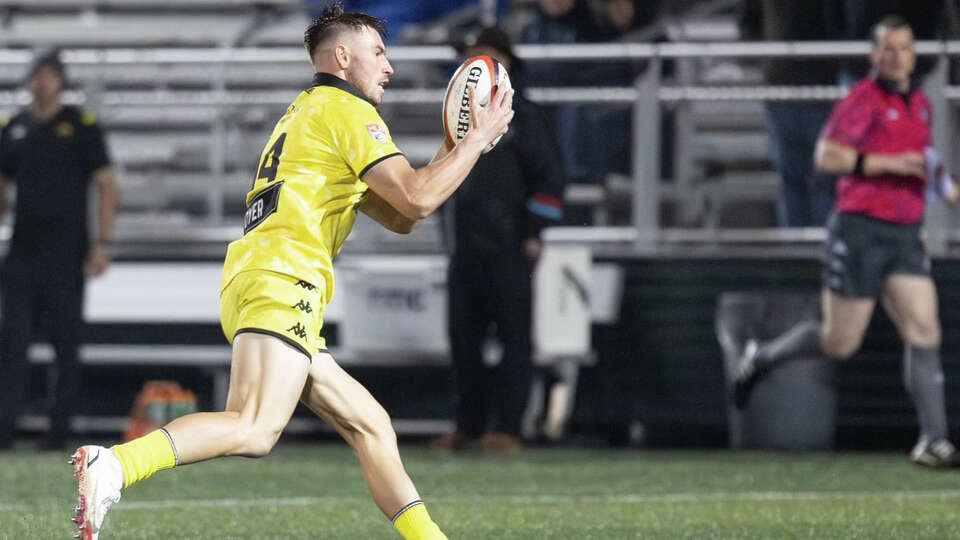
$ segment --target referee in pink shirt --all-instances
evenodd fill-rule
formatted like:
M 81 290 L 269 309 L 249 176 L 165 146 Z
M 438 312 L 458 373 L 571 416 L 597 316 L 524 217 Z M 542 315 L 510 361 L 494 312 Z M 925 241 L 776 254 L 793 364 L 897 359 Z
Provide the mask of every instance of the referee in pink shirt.
M 921 238 L 928 175 L 925 149 L 930 146 L 931 108 L 925 94 L 910 81 L 916 62 L 913 32 L 905 19 L 888 15 L 873 28 L 872 74 L 857 84 L 846 97 L 836 105 L 818 140 L 815 159 L 819 171 L 839 176 L 835 211 L 828 223 L 828 236 L 825 248 L 821 305 L 823 319 L 802 322 L 769 343 L 747 342 L 736 375 L 733 398 L 738 407 L 746 406 L 755 383 L 777 366 L 793 358 L 826 357 L 839 360 L 850 358 L 859 348 L 878 299 L 894 323 L 904 344 L 903 381 L 915 405 L 920 427 L 920 437 L 909 458 L 917 464 L 931 467 L 950 467 L 960 463 L 955 447 L 949 442 L 943 388 L 944 380 L 939 351 L 941 335 L 935 286 L 930 273 L 930 261 Z M 950 179 L 947 189 L 954 198 L 957 189 Z

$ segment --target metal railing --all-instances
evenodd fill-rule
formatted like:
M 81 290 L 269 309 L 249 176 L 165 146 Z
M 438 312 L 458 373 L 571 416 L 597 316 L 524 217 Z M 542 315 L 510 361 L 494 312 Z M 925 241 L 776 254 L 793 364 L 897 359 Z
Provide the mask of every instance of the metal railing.
M 763 58 L 857 57 L 866 55 L 871 48 L 868 42 L 735 42 L 727 43 L 675 43 L 653 44 L 633 43 L 518 45 L 515 52 L 526 62 L 595 62 L 644 60 L 648 66 L 631 87 L 543 87 L 534 85 L 528 89 L 530 98 L 541 103 L 631 104 L 633 119 L 632 224 L 637 245 L 661 238 L 658 218 L 661 199 L 660 150 L 661 146 L 660 115 L 664 103 L 683 105 L 699 101 L 835 100 L 846 94 L 841 86 L 805 87 L 721 85 L 667 84 L 661 78 L 663 61 L 696 62 L 704 59 Z M 148 65 L 156 66 L 159 72 L 174 65 L 200 65 L 209 66 L 210 90 L 105 91 L 95 88 L 78 90 L 67 96 L 72 103 L 91 103 L 103 108 L 164 107 L 225 109 L 253 105 L 286 105 L 292 97 L 289 91 L 265 90 L 232 90 L 224 83 L 224 74 L 231 65 L 284 65 L 310 72 L 303 49 L 294 48 L 76 49 L 62 51 L 68 65 L 97 70 Z M 917 53 L 941 59 L 926 84 L 936 118 L 946 118 L 953 102 L 960 99 L 960 87 L 947 84 L 947 58 L 960 55 L 960 41 L 918 41 Z M 397 46 L 387 52 L 396 65 L 450 62 L 457 60 L 457 53 L 448 46 Z M 217 113 L 212 127 L 211 190 L 222 190 L 223 158 L 227 142 L 225 135 L 225 114 Z M 390 88 L 386 94 L 385 104 L 440 104 L 443 88 Z M 933 138 L 949 166 L 958 166 L 952 145 L 953 122 L 936 122 Z M 24 69 L 33 58 L 27 51 L 0 49 L 0 69 Z M 933 218 L 934 251 L 943 251 L 950 236 L 944 231 L 954 217 L 943 213 Z M 22 106 L 29 98 L 24 92 L 0 92 L 0 107 Z M 674 179 L 673 190 L 692 190 L 691 180 L 682 167 Z M 222 213 L 222 197 L 211 196 L 212 225 Z

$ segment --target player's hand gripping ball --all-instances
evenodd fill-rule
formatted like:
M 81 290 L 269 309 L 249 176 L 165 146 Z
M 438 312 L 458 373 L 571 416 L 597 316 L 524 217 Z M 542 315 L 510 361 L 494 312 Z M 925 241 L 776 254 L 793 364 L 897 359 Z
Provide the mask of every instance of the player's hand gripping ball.
M 498 91 L 508 91 L 511 87 L 510 79 L 504 66 L 487 55 L 481 55 L 466 60 L 456 71 L 448 83 L 443 106 L 443 124 L 446 137 L 452 146 L 457 144 L 466 136 L 470 126 L 470 103 L 468 89 L 473 88 L 478 105 L 487 106 Z M 484 153 L 490 152 L 502 137 L 498 137 L 484 149 Z

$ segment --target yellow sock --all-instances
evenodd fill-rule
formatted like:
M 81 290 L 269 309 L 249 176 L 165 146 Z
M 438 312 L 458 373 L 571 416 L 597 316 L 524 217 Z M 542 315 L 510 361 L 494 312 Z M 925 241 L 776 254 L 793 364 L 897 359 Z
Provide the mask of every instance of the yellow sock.
M 161 428 L 141 437 L 126 443 L 112 447 L 122 466 L 124 477 L 124 488 L 152 476 L 157 471 L 173 468 L 177 463 L 178 459 L 173 442 L 166 430 Z
M 432 520 L 424 505 L 423 501 L 417 500 L 407 505 L 396 514 L 393 518 L 394 526 L 406 540 L 448 540 L 444 534 Z

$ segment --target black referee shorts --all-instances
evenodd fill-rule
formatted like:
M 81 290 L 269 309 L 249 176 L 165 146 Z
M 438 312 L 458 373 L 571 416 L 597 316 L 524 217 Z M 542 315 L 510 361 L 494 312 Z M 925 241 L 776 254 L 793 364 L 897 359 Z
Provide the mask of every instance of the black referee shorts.
M 824 255 L 823 284 L 839 296 L 854 298 L 878 298 L 882 295 L 885 278 L 892 274 L 905 274 L 930 276 L 930 260 L 926 253 L 922 238 L 923 231 L 920 224 L 906 225 L 883 221 L 859 214 L 833 213 L 827 223 L 828 234 Z

